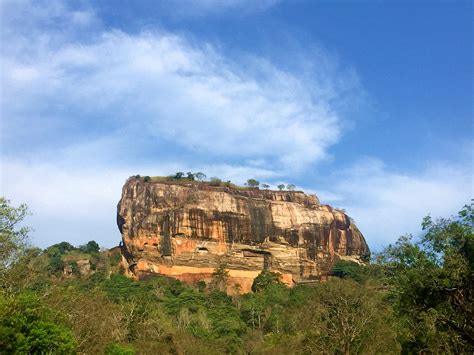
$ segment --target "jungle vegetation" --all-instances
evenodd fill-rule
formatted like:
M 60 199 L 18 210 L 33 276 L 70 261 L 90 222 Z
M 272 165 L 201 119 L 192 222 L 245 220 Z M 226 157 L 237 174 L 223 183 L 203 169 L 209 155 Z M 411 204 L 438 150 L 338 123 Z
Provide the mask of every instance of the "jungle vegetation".
M 124 276 L 120 266 L 120 254 L 101 249 L 94 240 L 77 248 L 65 241 L 42 250 L 28 244 L 29 229 L 24 224 L 29 212 L 26 205 L 15 207 L 5 198 L 0 198 L 0 354 L 34 354 L 38 353 L 71 354 L 323 354 L 471 354 L 474 350 L 473 286 L 474 282 L 474 216 L 472 203 L 464 207 L 457 216 L 437 219 L 426 217 L 422 222 L 424 233 L 418 238 L 404 236 L 377 255 L 366 266 L 344 261 L 337 262 L 333 271 L 334 276 L 327 282 L 289 288 L 280 282 L 278 275 L 266 270 L 255 280 L 252 293 L 228 295 L 222 291 L 227 273 L 224 265 L 215 270 L 213 282 L 207 285 L 203 282 L 188 286 L 176 280 L 158 276 L 137 282 Z M 81 272 L 79 260 L 88 260 L 91 267 L 88 273 Z M 65 268 L 71 271 L 65 275 Z

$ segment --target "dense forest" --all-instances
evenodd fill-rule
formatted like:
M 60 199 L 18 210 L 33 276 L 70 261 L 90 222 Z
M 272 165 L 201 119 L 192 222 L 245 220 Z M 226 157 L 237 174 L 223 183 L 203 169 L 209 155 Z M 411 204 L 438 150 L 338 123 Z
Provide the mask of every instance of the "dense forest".
M 418 237 L 404 236 L 373 257 L 368 265 L 339 261 L 334 268 L 330 281 L 288 288 L 279 281 L 278 274 L 266 270 L 254 280 L 253 293 L 228 295 L 222 291 L 227 275 L 225 264 L 215 270 L 212 283 L 189 286 L 173 279 L 157 276 L 138 282 L 124 276 L 120 264 L 121 256 L 117 250 L 101 250 L 95 241 L 76 247 L 65 241 L 42 250 L 28 244 L 29 229 L 24 226 L 29 212 L 26 205 L 16 207 L 4 198 L 0 198 L 0 353 L 11 354 L 53 353 L 122 354 L 314 354 L 473 353 L 474 349 L 474 217 L 473 204 L 467 205 L 455 217 L 434 219 L 427 217 L 422 221 L 423 233 Z

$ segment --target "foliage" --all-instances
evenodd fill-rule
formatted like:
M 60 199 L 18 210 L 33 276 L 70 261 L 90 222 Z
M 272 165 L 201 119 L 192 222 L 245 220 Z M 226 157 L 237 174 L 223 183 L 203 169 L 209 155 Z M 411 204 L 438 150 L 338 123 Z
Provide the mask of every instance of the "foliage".
M 262 291 L 266 289 L 271 285 L 279 284 L 281 283 L 280 279 L 281 275 L 277 273 L 265 270 L 263 270 L 254 280 L 252 286 L 252 291 L 255 292 Z
M 306 329 L 306 334 L 303 341 L 303 346 L 308 353 L 339 353 L 343 354 L 358 353 L 398 353 L 398 348 L 396 340 L 396 332 L 387 320 L 391 318 L 390 308 L 383 301 L 382 297 L 371 290 L 361 286 L 352 281 L 333 280 L 315 289 L 313 293 L 306 299 L 307 307 L 298 325 L 301 330 Z
M 226 291 L 227 282 L 229 277 L 229 273 L 226 269 L 226 265 L 223 263 L 219 263 L 218 267 L 215 269 L 212 275 L 212 279 L 210 285 L 210 289 L 213 290 Z
M 209 183 L 210 186 L 220 186 L 222 184 L 222 180 L 216 177 L 211 177 Z
M 61 255 L 59 255 L 55 254 L 55 255 L 50 256 L 48 268 L 50 273 L 56 275 L 58 275 L 62 273 L 65 265 L 64 261 L 62 259 Z
M 365 266 L 342 260 L 335 264 L 333 272 L 337 277 L 326 282 L 288 287 L 281 282 L 279 274 L 265 270 L 255 279 L 250 293 L 243 294 L 229 283 L 229 274 L 224 263 L 217 266 L 209 286 L 202 280 L 192 287 L 174 279 L 158 276 L 136 281 L 117 273 L 121 254 L 101 252 L 94 241 L 77 248 L 66 242 L 56 244 L 44 250 L 19 246 L 19 254 L 14 247 L 6 258 L 10 261 L 3 275 L 0 297 L 0 353 L 95 353 L 100 354 L 169 353 L 220 354 L 224 353 L 293 354 L 321 353 L 326 354 L 354 353 L 358 354 L 425 353 L 473 353 L 473 314 L 473 207 L 467 206 L 454 218 L 434 220 L 428 217 L 423 220 L 425 234 L 418 240 L 404 236 L 377 257 L 376 262 Z M 98 268 L 90 276 L 64 277 L 62 271 L 64 263 L 71 265 L 85 257 Z M 236 291 L 232 297 L 224 293 L 228 288 Z M 190 180 L 183 176 L 183 184 Z
M 76 250 L 74 246 L 67 242 L 64 241 L 57 244 L 55 244 L 45 249 L 45 252 L 49 254 L 50 255 L 63 255 L 71 251 Z
M 247 186 L 254 188 L 258 187 L 260 183 L 258 183 L 260 182 L 254 179 L 248 179 L 246 183 Z
M 426 233 L 419 241 L 414 241 L 411 236 L 401 237 L 395 245 L 391 245 L 384 250 L 378 261 L 385 273 L 385 281 L 389 284 L 395 312 L 404 323 L 406 331 L 401 341 L 405 351 L 416 352 L 428 349 L 433 352 L 450 353 L 470 352 L 474 351 L 474 238 L 474 221 L 473 204 L 464 206 L 457 217 L 439 219 L 434 221 L 429 217 L 424 218 L 422 226 Z
M 284 190 L 285 189 L 285 185 L 284 184 L 280 184 L 277 186 L 280 191 Z
M 29 294 L 22 294 L 14 296 L 7 296 L 0 294 L 0 347 L 7 353 L 53 353 L 66 354 L 74 352 L 76 346 L 76 342 L 70 330 L 62 324 L 59 315 L 55 314 L 51 309 L 44 306 L 36 296 Z
M 83 252 L 88 254 L 92 254 L 97 253 L 100 251 L 100 247 L 98 243 L 92 240 L 93 241 L 90 241 L 84 245 L 79 246 L 79 249 Z
M 287 190 L 292 191 L 294 191 L 296 188 L 297 187 L 293 184 L 289 184 L 286 186 Z
M 0 197 L 0 274 L 2 273 L 24 253 L 28 245 L 28 233 L 30 232 L 30 228 L 24 226 L 22 227 L 19 226 L 26 216 L 30 214 L 28 207 L 24 204 L 17 207 L 12 206 L 9 200 L 5 199 L 4 197 Z
M 201 172 L 198 172 L 194 174 L 195 178 L 199 181 L 204 181 L 206 178 L 207 177 L 206 174 L 205 174 Z
M 333 274 L 338 277 L 347 279 L 351 279 L 359 283 L 364 282 L 367 278 L 365 266 L 364 266 L 352 261 L 340 260 L 336 262 L 336 263 L 332 271 Z
M 186 175 L 182 172 L 177 172 L 174 177 L 176 179 L 180 179 L 184 177 L 182 176 Z
M 270 187 L 271 186 L 265 183 L 264 183 L 260 185 L 262 186 L 261 187 L 264 189 L 269 189 Z
M 137 282 L 123 275 L 118 274 L 114 274 L 102 284 L 102 289 L 110 299 L 114 302 L 118 303 L 129 300 L 135 297 L 139 294 L 141 285 Z
M 105 350 L 105 354 L 108 355 L 133 355 L 136 353 L 135 351 L 132 347 L 115 343 L 111 343 Z

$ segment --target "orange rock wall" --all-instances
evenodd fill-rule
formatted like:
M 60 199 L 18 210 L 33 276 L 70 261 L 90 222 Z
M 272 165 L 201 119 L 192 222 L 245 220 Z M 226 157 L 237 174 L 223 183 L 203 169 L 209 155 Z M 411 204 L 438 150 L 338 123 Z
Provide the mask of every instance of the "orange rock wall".
M 194 283 L 200 280 L 210 282 L 214 269 L 223 262 L 229 272 L 228 290 L 235 289 L 235 284 L 239 284 L 242 292 L 250 291 L 253 280 L 263 269 L 279 272 L 284 282 L 291 286 L 296 282 L 320 278 L 328 273 L 335 261 L 342 258 L 357 261 L 369 252 L 366 242 L 357 228 L 343 212 L 326 205 L 321 205 L 316 196 L 297 192 L 250 189 L 240 190 L 223 187 L 212 187 L 202 183 L 177 184 L 146 182 L 139 178 L 130 178 L 124 186 L 118 208 L 117 222 L 123 238 L 123 252 L 133 274 L 137 277 L 151 273 L 156 273 L 174 277 L 188 283 Z

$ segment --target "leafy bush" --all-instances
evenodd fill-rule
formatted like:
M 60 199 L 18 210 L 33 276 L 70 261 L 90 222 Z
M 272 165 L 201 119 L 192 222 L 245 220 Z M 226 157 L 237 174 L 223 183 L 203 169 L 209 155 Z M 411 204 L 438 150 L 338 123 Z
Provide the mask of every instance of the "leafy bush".
M 360 265 L 355 262 L 344 260 L 340 260 L 336 262 L 336 263 L 332 271 L 334 275 L 341 278 L 350 279 L 354 280 L 358 282 L 363 282 L 367 280 L 367 278 L 364 266 Z
M 79 250 L 85 253 L 90 254 L 94 254 L 99 252 L 100 251 L 100 247 L 98 243 L 96 241 L 92 240 L 93 241 L 90 241 L 84 245 L 79 246 Z
M 209 182 L 209 185 L 212 186 L 221 186 L 222 182 L 222 180 L 216 177 L 212 177 Z
M 38 297 L 31 294 L 22 294 L 11 296 L 6 296 L 0 293 L 0 348 L 9 353 L 31 354 L 70 353 L 74 353 L 76 346 L 76 342 L 71 331 L 62 324 L 59 315 L 43 305 L 40 301 Z
M 140 292 L 140 284 L 137 282 L 123 275 L 114 274 L 102 284 L 102 288 L 110 299 L 114 302 L 118 303 L 126 301 L 138 296 Z
M 62 259 L 61 255 L 54 255 L 50 257 L 49 262 L 48 269 L 51 274 L 53 274 L 58 275 L 62 273 L 65 265 Z
M 277 273 L 265 270 L 263 270 L 254 280 L 252 286 L 252 291 L 255 292 L 262 291 L 269 287 L 271 285 L 279 284 L 281 283 L 280 279 L 281 275 Z
M 67 242 L 63 242 L 56 244 L 53 245 L 44 250 L 49 255 L 62 255 L 67 253 L 76 249 L 74 246 Z

